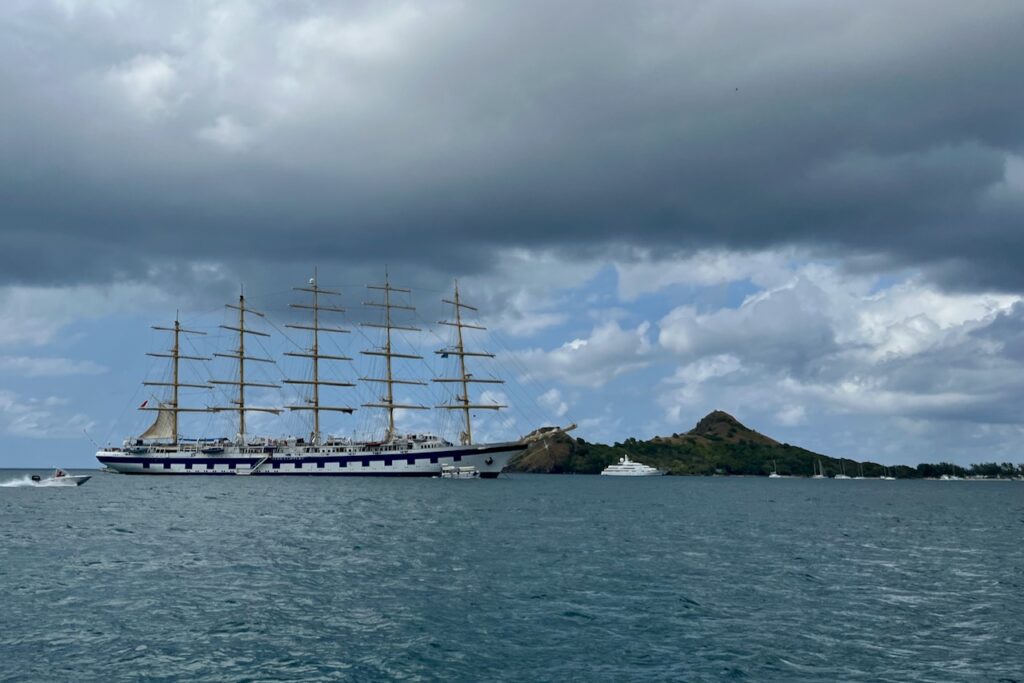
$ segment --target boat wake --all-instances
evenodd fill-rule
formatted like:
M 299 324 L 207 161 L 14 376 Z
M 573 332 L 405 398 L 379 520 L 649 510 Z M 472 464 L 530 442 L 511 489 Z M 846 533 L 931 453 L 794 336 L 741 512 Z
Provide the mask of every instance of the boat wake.
M 9 487 L 76 487 L 74 480 L 63 481 L 52 479 L 45 479 L 37 482 L 32 480 L 28 474 L 23 477 L 0 482 L 0 487 L 8 488 Z

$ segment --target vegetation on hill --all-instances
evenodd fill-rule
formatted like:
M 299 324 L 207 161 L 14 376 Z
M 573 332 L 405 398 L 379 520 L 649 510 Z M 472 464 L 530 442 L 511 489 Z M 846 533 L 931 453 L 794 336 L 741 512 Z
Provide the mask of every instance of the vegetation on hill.
M 775 468 L 780 475 L 811 476 L 819 465 L 827 476 L 844 473 L 850 476 L 880 477 L 885 471 L 885 467 L 877 463 L 834 458 L 775 440 L 748 428 L 726 412 L 714 411 L 699 421 L 693 429 L 685 433 L 645 440 L 630 439 L 612 445 L 596 444 L 561 433 L 535 443 L 526 451 L 512 460 L 508 469 L 521 472 L 597 474 L 626 453 L 634 460 L 656 467 L 674 475 L 767 475 Z M 942 462 L 937 465 L 924 464 L 914 468 L 905 466 L 889 467 L 889 473 L 902 478 L 931 477 L 943 474 L 998 476 L 1016 476 L 1024 472 L 1010 463 L 977 465 L 967 469 Z

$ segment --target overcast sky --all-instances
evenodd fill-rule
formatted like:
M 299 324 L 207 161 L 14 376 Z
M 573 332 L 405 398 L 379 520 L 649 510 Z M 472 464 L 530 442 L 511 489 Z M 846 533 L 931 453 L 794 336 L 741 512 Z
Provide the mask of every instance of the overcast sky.
M 443 314 L 435 302 L 455 277 L 480 308 L 511 383 L 493 397 L 514 405 L 507 418 L 482 417 L 482 433 L 497 439 L 528 432 L 540 422 L 578 421 L 583 437 L 604 442 L 685 431 L 716 407 L 769 435 L 828 454 L 884 462 L 1024 460 L 1024 229 L 1024 49 L 1024 5 L 1017 1 L 824 2 L 820 0 L 661 2 L 189 2 L 35 0 L 0 4 L 0 435 L 0 465 L 93 464 L 89 439 L 116 441 L 144 427 L 139 382 L 155 370 L 140 359 L 162 341 L 147 330 L 175 316 L 216 326 L 220 307 L 244 285 L 254 303 L 284 314 L 289 289 L 320 268 L 321 282 L 342 287 L 357 324 L 366 281 L 379 280 L 386 264 L 396 281 L 413 286 L 427 326 Z M 353 417 L 333 426 L 345 434 L 365 423 Z

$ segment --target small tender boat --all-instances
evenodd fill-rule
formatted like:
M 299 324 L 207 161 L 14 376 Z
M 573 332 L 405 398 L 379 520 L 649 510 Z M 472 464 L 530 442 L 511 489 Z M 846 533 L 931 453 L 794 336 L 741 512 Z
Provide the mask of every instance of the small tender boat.
M 444 465 L 441 469 L 440 478 L 457 479 L 470 479 L 479 478 L 480 474 L 476 467 L 472 466 L 466 466 Z
M 39 475 L 32 475 L 30 480 L 41 485 L 53 485 L 80 486 L 90 479 L 92 475 L 70 475 L 58 467 L 50 477 L 44 479 Z
M 610 476 L 657 476 L 664 475 L 664 472 L 660 470 L 641 463 L 630 460 L 628 454 L 624 454 L 619 460 L 617 464 L 607 466 L 601 473 L 601 475 Z

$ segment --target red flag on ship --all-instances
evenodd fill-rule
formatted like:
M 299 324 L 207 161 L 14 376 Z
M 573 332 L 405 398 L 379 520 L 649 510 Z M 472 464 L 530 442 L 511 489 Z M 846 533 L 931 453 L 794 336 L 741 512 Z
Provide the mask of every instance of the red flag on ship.
M 146 406 L 148 403 L 148 399 L 147 399 L 140 405 L 140 409 L 146 407 Z

